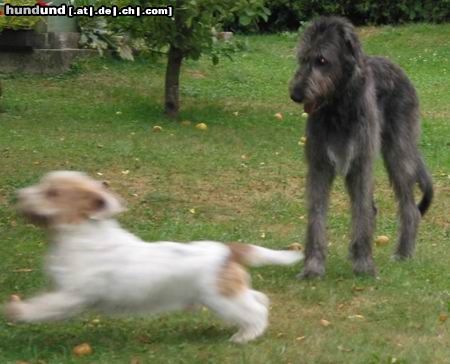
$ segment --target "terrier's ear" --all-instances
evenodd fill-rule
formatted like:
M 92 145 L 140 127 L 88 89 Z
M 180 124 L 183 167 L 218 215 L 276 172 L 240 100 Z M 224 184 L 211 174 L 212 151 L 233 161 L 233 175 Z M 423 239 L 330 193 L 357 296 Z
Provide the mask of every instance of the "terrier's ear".
M 113 194 L 109 192 L 100 191 L 102 192 L 96 192 L 91 195 L 90 199 L 88 216 L 92 219 L 96 220 L 100 220 L 112 217 L 126 210 L 120 198 Z

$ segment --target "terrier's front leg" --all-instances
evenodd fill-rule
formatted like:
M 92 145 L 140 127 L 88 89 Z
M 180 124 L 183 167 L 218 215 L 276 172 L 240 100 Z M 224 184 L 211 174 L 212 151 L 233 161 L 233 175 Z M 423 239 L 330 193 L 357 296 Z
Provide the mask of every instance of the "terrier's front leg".
M 81 311 L 85 304 L 84 300 L 69 293 L 65 292 L 54 292 L 40 295 L 25 301 L 15 300 L 6 304 L 4 309 L 6 318 L 13 322 L 34 322 L 58 320 L 73 316 Z

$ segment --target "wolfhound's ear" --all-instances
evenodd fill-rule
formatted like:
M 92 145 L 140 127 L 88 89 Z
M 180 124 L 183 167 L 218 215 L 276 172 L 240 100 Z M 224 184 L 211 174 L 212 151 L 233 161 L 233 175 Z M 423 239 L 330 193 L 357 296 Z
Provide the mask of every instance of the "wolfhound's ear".
M 353 25 L 349 23 L 348 23 L 344 25 L 343 30 L 343 37 L 346 45 L 349 51 L 352 55 L 358 64 L 361 64 L 363 58 L 363 54 L 361 44 L 355 32 Z

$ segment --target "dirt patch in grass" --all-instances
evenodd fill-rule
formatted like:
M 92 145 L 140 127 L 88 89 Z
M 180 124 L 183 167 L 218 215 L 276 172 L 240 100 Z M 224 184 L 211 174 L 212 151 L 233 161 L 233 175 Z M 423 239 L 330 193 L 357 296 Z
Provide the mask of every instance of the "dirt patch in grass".
M 450 119 L 450 111 L 424 111 L 421 113 L 423 117 L 437 118 L 442 119 Z
M 434 187 L 435 193 L 434 200 L 426 217 L 432 224 L 444 229 L 448 231 L 450 227 L 450 215 L 448 214 L 450 195 L 450 187 L 447 182 L 441 181 L 435 179 L 434 183 Z
M 384 30 L 382 28 L 378 27 L 370 26 L 365 27 L 357 28 L 357 34 L 362 38 L 365 40 L 378 35 Z
M 6 194 L 2 191 L 0 189 L 0 206 L 8 204 L 7 203 L 7 199 Z
M 203 79 L 207 77 L 207 75 L 203 72 L 196 70 L 191 70 L 187 69 L 189 70 L 184 71 L 193 78 L 196 79 Z
M 237 218 L 242 214 L 250 215 L 261 202 L 275 198 L 283 200 L 294 200 L 300 203 L 304 192 L 304 178 L 295 176 L 284 177 L 265 172 L 263 176 L 257 172 L 243 176 L 237 171 L 229 171 L 207 176 L 196 176 L 184 174 L 173 174 L 166 176 L 166 172 L 156 172 L 151 175 L 132 175 L 132 172 L 123 176 L 124 171 L 110 171 L 101 177 L 109 181 L 111 188 L 124 198 L 131 209 L 135 205 L 146 203 L 157 211 L 180 209 L 194 209 L 198 212 L 206 214 L 216 222 Z M 282 233 L 280 229 L 275 229 L 278 233 Z
M 113 189 L 123 197 L 131 209 L 145 203 L 156 211 L 180 209 L 186 210 L 195 209 L 196 212 L 204 214 L 214 222 L 221 222 L 236 219 L 242 215 L 263 214 L 262 206 L 269 207 L 279 202 L 282 210 L 285 203 L 297 203 L 300 209 L 306 210 L 305 191 L 305 176 L 284 176 L 272 171 L 228 171 L 206 176 L 196 176 L 185 174 L 176 174 L 168 175 L 163 171 L 155 172 L 150 175 L 136 174 L 123 175 L 122 171 L 110 171 L 102 177 L 110 182 Z M 448 217 L 444 212 L 446 208 L 445 201 L 450 189 L 445 184 L 435 183 L 436 196 L 446 196 L 442 198 L 437 198 L 426 218 L 434 224 L 447 229 L 450 224 Z M 387 182 L 377 183 L 375 192 L 380 214 L 395 214 L 397 209 L 394 195 Z M 330 214 L 350 213 L 350 206 L 348 197 L 342 185 L 339 184 L 332 189 L 330 204 Z M 274 224 L 267 226 L 267 232 L 290 236 L 294 228 L 289 228 L 284 224 L 280 225 Z M 394 203 L 387 204 L 385 195 Z

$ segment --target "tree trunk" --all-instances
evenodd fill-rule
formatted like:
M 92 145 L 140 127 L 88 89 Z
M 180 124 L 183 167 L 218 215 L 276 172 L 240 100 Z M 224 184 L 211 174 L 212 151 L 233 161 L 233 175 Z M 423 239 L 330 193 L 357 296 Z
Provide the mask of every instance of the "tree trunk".
M 179 109 L 179 82 L 181 67 L 183 59 L 183 54 L 181 50 L 171 45 L 169 49 L 167 66 L 166 70 L 165 81 L 165 112 L 168 116 L 173 118 L 177 117 Z

